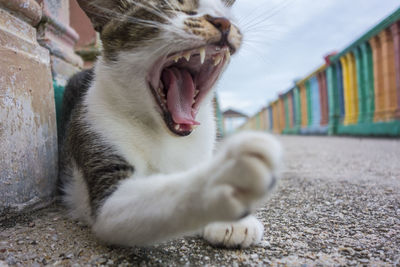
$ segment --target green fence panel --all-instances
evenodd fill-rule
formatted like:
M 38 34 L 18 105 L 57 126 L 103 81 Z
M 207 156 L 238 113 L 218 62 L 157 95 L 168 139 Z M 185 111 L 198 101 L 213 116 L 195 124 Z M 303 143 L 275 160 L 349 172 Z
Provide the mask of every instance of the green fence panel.
M 298 133 L 301 127 L 301 102 L 299 88 L 297 85 L 294 89 L 294 99 L 296 112 L 295 113 L 295 131 Z
M 365 104 L 365 115 L 364 122 L 373 122 L 375 107 L 374 85 L 374 81 L 373 64 L 372 50 L 368 42 L 366 42 L 362 44 L 361 43 L 360 48 L 362 52 L 362 58 L 364 71 L 363 72 L 363 80 L 365 101 L 364 106 Z
M 337 133 L 337 131 L 338 124 L 340 117 L 339 93 L 337 82 L 338 81 L 337 76 L 337 67 L 334 65 L 332 65 L 327 68 L 327 88 L 328 92 L 329 110 L 329 127 L 328 132 L 331 136 Z
M 353 51 L 354 57 L 355 55 L 356 67 L 356 71 L 358 98 L 357 100 L 358 102 L 359 113 L 358 118 L 358 123 L 362 123 L 365 122 L 366 118 L 366 93 L 364 76 L 365 74 L 365 69 L 364 62 L 362 59 L 362 51 L 360 47 L 358 47 Z
M 307 102 L 307 111 L 308 125 L 309 127 L 312 123 L 312 97 L 310 81 L 308 79 L 305 84 L 306 88 Z
M 288 133 L 289 131 L 290 126 L 289 113 L 289 105 L 288 101 L 289 99 L 288 94 L 287 94 L 283 96 L 284 106 L 284 112 L 285 122 L 285 126 L 284 133 Z

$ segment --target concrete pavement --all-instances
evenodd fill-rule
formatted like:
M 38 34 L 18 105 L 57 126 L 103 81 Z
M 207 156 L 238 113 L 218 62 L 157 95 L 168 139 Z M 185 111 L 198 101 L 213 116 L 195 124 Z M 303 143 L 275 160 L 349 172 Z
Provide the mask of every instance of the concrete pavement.
M 391 266 L 400 264 L 400 140 L 390 139 L 362 139 L 358 138 L 279 136 L 286 149 L 286 171 L 277 191 L 271 199 L 257 214 L 265 226 L 264 240 L 259 246 L 245 250 L 229 250 L 214 248 L 197 238 L 186 238 L 149 248 L 119 248 L 105 246 L 95 240 L 87 227 L 77 222 L 70 221 L 63 213 L 63 208 L 55 205 L 41 211 L 13 218 L 3 219 L 0 223 L 0 266 L 39 266 L 43 265 L 82 266 L 116 265 L 125 266 L 137 265 L 141 266 L 180 265 L 194 266 L 202 265 L 219 266 L 264 265 L 279 265 L 283 264 L 291 266 L 310 265 L 368 265 Z

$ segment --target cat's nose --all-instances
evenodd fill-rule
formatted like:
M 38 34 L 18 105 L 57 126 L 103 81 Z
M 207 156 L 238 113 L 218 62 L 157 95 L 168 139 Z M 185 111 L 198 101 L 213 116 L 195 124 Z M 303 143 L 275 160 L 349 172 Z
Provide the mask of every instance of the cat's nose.
M 221 17 L 215 17 L 207 15 L 206 17 L 207 21 L 211 23 L 214 27 L 220 31 L 221 35 L 220 46 L 229 45 L 228 37 L 230 33 L 231 27 L 231 23 L 227 18 Z
M 219 30 L 222 34 L 223 35 L 228 35 L 230 31 L 231 27 L 231 22 L 226 18 L 222 17 L 218 17 L 206 16 L 206 19 Z

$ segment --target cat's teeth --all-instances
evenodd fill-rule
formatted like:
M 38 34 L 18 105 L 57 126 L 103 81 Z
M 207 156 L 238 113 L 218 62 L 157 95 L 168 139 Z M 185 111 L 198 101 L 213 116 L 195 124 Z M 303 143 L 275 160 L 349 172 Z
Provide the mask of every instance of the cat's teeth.
M 196 91 L 195 89 L 195 94 L 194 94 L 196 98 L 199 93 L 201 91 L 197 89 Z
M 230 51 L 228 50 L 226 50 L 225 55 L 226 60 L 229 61 L 231 56 Z
M 197 100 L 193 99 L 192 104 L 193 105 L 197 102 L 195 101 Z
M 177 123 L 174 128 L 175 128 L 175 130 L 179 131 L 180 127 L 179 123 L 178 125 Z
M 201 64 L 203 64 L 205 60 L 206 55 L 206 51 L 204 47 L 201 47 L 199 53 L 200 51 L 200 58 Z
M 219 65 L 222 60 L 222 56 L 220 55 L 218 55 L 214 57 L 214 66 L 215 66 Z
M 191 56 L 191 52 L 186 52 L 183 56 L 183 58 L 184 56 L 188 63 L 190 60 Z
M 178 62 L 181 57 L 182 56 L 176 55 L 173 59 L 175 62 L 176 64 Z

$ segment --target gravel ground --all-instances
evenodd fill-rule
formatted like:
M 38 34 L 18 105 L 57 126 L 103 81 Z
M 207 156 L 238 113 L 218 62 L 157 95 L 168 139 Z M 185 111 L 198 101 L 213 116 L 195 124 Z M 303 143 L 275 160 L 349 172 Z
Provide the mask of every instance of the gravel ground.
M 197 238 L 186 238 L 148 248 L 122 248 L 106 246 L 95 240 L 87 227 L 77 222 L 71 221 L 63 214 L 63 208 L 55 205 L 34 213 L 22 215 L 16 218 L 0 221 L 0 266 L 35 266 L 50 265 L 73 266 L 113 266 L 208 265 L 240 266 L 245 265 L 287 265 L 291 266 L 310 265 L 355 265 L 400 266 L 400 140 L 364 139 L 328 137 L 279 137 L 286 148 L 286 171 L 277 191 L 268 203 L 256 214 L 264 223 L 266 229 L 263 242 L 259 246 L 245 250 L 230 250 L 214 248 Z

